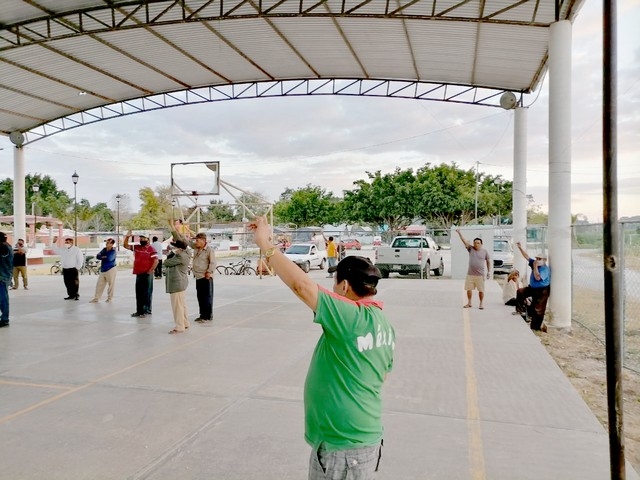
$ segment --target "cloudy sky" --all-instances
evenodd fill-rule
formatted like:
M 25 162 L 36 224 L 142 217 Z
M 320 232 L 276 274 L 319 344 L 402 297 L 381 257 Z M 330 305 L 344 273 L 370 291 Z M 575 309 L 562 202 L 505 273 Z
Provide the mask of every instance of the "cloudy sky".
M 71 176 L 75 170 L 81 176 L 77 188 L 78 199 L 85 198 L 93 204 L 103 201 L 111 204 L 116 193 L 129 195 L 132 207 L 137 208 L 139 188 L 170 185 L 170 163 L 220 161 L 221 179 L 236 187 L 262 193 L 275 202 L 284 189 L 318 185 L 339 196 L 367 171 L 392 172 L 396 167 L 417 169 L 425 164 L 455 163 L 462 168 L 471 169 L 479 162 L 479 171 L 513 180 L 513 112 L 492 108 L 410 100 L 327 96 L 321 97 L 250 99 L 174 108 L 106 121 L 59 134 L 25 147 L 26 172 L 47 174 L 56 180 L 58 187 L 73 195 Z M 602 37 L 601 1 L 587 0 L 573 27 L 572 162 L 572 213 L 586 215 L 591 222 L 602 222 L 602 149 L 601 145 Z M 640 215 L 640 37 L 636 32 L 640 21 L 640 0 L 619 1 L 618 134 L 619 212 L 621 216 Z M 546 212 L 548 176 L 548 84 L 547 79 L 540 90 L 524 98 L 528 106 L 528 193 Z M 0 178 L 13 177 L 12 149 L 8 138 L 0 137 Z M 192 170 L 186 171 L 179 185 L 187 190 L 206 188 L 202 182 L 186 179 Z

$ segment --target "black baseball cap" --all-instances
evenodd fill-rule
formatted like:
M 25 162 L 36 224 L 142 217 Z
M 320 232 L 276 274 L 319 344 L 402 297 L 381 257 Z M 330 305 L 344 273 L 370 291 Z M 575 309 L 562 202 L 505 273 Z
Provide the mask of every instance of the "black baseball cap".
M 347 280 L 349 283 L 358 282 L 375 286 L 380 278 L 382 278 L 381 272 L 368 258 L 360 256 L 348 256 L 339 262 L 337 266 L 329 267 L 327 272 L 331 273 L 338 272 L 339 277 Z
M 181 240 L 178 239 L 173 242 L 171 242 L 171 245 L 177 248 L 185 250 L 188 246 L 187 243 L 182 240 Z

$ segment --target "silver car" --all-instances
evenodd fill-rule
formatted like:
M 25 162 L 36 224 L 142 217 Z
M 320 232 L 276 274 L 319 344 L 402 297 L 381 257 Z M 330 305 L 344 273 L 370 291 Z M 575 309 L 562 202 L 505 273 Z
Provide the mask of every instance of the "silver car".
M 311 267 L 317 267 L 322 270 L 324 269 L 327 261 L 326 250 L 319 250 L 315 244 L 292 244 L 284 253 L 285 256 L 297 264 L 303 271 L 308 273 Z
M 493 245 L 493 270 L 494 274 L 508 274 L 513 269 L 514 255 L 513 247 L 510 239 L 506 238 L 494 238 Z

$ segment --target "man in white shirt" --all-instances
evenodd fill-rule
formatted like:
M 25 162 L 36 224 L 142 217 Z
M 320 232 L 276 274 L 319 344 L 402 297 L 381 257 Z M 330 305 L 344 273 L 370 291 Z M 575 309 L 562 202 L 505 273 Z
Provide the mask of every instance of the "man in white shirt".
M 63 299 L 68 300 L 79 300 L 79 272 L 83 265 L 84 261 L 83 255 L 80 249 L 74 245 L 74 240 L 71 238 L 65 238 L 65 247 L 61 249 L 56 249 L 61 258 L 61 264 L 63 271 L 63 275 L 64 283 L 66 287 L 68 296 Z
M 163 245 L 161 241 L 159 241 L 158 237 L 154 235 L 151 246 L 152 246 L 156 252 L 158 256 L 158 264 L 154 271 L 154 279 L 161 279 L 163 275 L 162 274 L 163 252 Z

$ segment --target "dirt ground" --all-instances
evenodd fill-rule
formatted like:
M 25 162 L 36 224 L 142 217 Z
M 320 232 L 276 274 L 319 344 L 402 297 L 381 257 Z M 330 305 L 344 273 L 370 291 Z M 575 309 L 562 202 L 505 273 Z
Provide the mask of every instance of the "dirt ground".
M 607 398 L 605 352 L 605 346 L 599 338 L 604 338 L 603 319 L 602 294 L 596 295 L 588 291 L 574 291 L 574 321 L 570 335 L 550 328 L 548 333 L 539 333 L 541 341 L 602 424 L 607 430 Z M 625 457 L 633 466 L 636 471 L 640 473 L 640 374 L 623 368 L 623 425 L 625 441 Z M 625 342 L 639 342 L 639 337 L 626 335 Z

